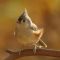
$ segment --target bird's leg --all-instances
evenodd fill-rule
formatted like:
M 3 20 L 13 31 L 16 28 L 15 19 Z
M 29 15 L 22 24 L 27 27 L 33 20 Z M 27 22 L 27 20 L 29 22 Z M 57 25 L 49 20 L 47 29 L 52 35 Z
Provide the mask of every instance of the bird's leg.
M 34 46 L 33 51 L 35 55 L 37 49 L 43 48 L 47 48 L 47 45 L 44 43 L 46 42 L 44 42 L 40 39 L 39 41 L 34 44 Z
M 33 51 L 35 55 L 36 51 L 36 50 L 41 48 L 44 47 L 40 45 L 39 47 L 37 44 L 34 44 L 34 46 Z
M 32 45 L 34 46 L 33 49 L 34 55 L 36 53 L 37 45 L 36 44 Z
M 47 48 L 47 44 L 42 40 L 40 39 L 38 43 L 42 45 L 39 45 L 39 48 Z
M 35 44 L 34 43 L 34 47 L 33 52 L 36 53 L 36 49 L 39 48 L 46 48 L 48 46 L 45 44 L 46 43 L 42 41 L 41 38 L 43 34 L 43 29 L 39 29 L 41 30 L 33 31 L 33 33 L 38 36 L 39 36 Z

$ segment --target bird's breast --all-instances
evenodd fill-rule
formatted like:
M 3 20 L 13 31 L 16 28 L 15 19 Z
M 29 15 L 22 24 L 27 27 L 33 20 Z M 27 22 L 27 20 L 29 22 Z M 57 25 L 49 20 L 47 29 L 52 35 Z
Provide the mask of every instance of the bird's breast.
M 34 44 L 37 40 L 37 39 L 36 35 L 33 34 L 29 28 L 21 27 L 18 29 L 16 40 L 17 38 L 17 40 L 20 44 L 21 45 L 25 45 L 23 46 L 27 45 L 31 45 Z

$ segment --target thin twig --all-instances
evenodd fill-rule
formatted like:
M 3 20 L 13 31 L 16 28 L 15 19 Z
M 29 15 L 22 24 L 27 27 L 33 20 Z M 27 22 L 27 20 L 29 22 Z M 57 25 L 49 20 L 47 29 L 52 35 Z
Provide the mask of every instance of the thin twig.
M 20 52 L 14 52 L 7 50 L 5 51 L 7 52 L 11 55 L 7 58 L 4 60 L 16 60 L 18 58 L 26 56 L 47 56 L 56 57 L 60 57 L 60 51 L 49 49 L 37 49 L 35 54 L 34 55 L 33 49 L 25 49 Z

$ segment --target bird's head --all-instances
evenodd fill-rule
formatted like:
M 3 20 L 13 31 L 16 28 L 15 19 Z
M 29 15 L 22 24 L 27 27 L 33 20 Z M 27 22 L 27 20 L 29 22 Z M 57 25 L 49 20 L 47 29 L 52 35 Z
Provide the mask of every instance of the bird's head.
M 28 14 L 26 8 L 24 11 L 18 19 L 17 22 L 19 24 L 27 24 L 27 25 L 31 24 L 32 20 L 31 22 L 31 19 Z
M 21 25 L 25 27 L 25 26 L 32 30 L 37 30 L 38 28 L 37 27 L 32 21 L 28 14 L 27 10 L 25 9 L 24 11 L 18 19 L 17 22 L 21 27 Z

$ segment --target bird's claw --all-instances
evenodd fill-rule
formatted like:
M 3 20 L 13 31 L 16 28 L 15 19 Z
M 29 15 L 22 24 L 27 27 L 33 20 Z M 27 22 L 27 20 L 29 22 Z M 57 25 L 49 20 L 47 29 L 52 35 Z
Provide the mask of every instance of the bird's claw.
M 39 47 L 37 44 L 35 44 L 33 49 L 34 55 L 36 53 L 37 49 L 44 48 L 44 47 L 40 45 Z

